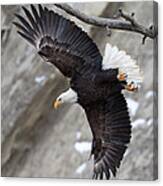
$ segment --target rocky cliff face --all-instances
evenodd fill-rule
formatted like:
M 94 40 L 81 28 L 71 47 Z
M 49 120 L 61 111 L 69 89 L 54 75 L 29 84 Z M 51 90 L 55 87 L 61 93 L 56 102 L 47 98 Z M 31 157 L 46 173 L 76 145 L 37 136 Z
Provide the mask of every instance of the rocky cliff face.
M 77 105 L 67 105 L 57 110 L 52 109 L 52 103 L 59 94 L 68 87 L 68 82 L 60 73 L 57 69 L 44 63 L 41 58 L 37 55 L 34 49 L 30 46 L 16 34 L 16 30 L 12 24 L 14 17 L 14 13 L 20 11 L 20 6 L 2 6 L 1 13 L 1 34 L 2 40 L 1 45 L 2 49 L 1 53 L 2 85 L 2 170 L 2 176 L 39 177 L 79 178 L 91 178 L 92 160 L 88 161 L 91 139 L 91 132 L 83 109 Z M 157 123 L 153 118 L 153 112 L 156 108 L 154 106 L 154 98 L 156 93 L 153 87 L 154 45 L 153 40 L 147 39 L 145 45 L 141 44 L 142 36 L 134 33 L 113 31 L 111 37 L 108 37 L 106 30 L 100 28 L 89 26 L 74 18 L 73 19 L 78 25 L 83 27 L 96 42 L 102 53 L 103 53 L 106 42 L 116 45 L 121 49 L 125 50 L 136 59 L 141 68 L 144 73 L 144 82 L 139 92 L 134 94 L 126 94 L 132 120 L 133 133 L 131 142 L 123 160 L 116 179 L 153 180 L 157 174 L 157 163 L 155 155 L 157 138 L 154 134 L 154 129 L 157 128 Z M 88 14 L 108 17 L 116 13 L 117 9 L 121 7 L 128 12 L 135 12 L 137 20 L 147 27 L 153 23 L 153 2 L 125 3 L 104 3 L 82 3 L 70 4 Z M 66 16 L 71 17 L 61 11 Z M 55 8 L 52 5 L 48 7 Z

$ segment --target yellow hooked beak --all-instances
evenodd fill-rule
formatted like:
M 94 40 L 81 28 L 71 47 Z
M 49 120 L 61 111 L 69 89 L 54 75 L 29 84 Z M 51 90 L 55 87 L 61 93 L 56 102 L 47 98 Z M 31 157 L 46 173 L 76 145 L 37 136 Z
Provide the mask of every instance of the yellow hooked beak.
M 62 103 L 62 102 L 57 100 L 55 101 L 54 102 L 53 107 L 56 109 L 58 109 Z

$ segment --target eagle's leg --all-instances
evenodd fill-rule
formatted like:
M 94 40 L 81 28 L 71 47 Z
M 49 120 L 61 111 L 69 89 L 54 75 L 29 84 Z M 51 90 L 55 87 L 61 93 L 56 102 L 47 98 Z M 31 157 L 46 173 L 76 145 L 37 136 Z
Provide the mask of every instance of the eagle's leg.
M 134 92 L 132 91 L 137 91 L 138 90 L 138 86 L 133 82 L 130 83 L 126 85 L 124 85 L 124 88 L 129 91 Z
M 124 87 L 124 89 L 125 89 L 132 92 L 135 91 L 139 90 L 138 89 L 137 83 L 136 85 L 134 82 L 132 82 L 128 84 L 127 83 L 127 74 L 123 72 L 119 72 L 117 76 L 117 78 L 121 83 L 122 81 L 122 83 Z
M 120 72 L 119 72 L 117 76 L 117 79 L 120 81 L 126 81 L 127 75 L 126 73 Z

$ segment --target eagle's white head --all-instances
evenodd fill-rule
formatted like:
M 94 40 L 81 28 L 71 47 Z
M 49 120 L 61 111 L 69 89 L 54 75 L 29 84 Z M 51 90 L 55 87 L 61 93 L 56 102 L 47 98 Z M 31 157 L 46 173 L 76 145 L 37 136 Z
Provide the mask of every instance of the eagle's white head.
M 77 93 L 72 89 L 70 88 L 65 92 L 64 92 L 58 96 L 55 102 L 54 103 L 54 108 L 56 108 L 56 109 L 61 105 L 64 103 L 76 103 L 78 99 Z

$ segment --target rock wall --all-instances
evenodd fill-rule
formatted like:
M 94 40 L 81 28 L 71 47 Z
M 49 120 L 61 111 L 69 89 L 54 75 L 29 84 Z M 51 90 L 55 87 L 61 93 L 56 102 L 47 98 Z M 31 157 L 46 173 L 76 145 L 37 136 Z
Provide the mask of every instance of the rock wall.
M 1 30 L 2 40 L 1 45 L 2 49 L 1 54 L 2 64 L 1 62 L 2 76 L 2 129 L 2 176 L 35 177 L 80 178 L 90 178 L 92 170 L 92 160 L 88 161 L 90 151 L 91 133 L 87 120 L 84 113 L 84 110 L 77 105 L 66 105 L 58 110 L 52 109 L 52 103 L 58 95 L 68 87 L 68 81 L 62 76 L 58 70 L 50 65 L 45 64 L 42 60 L 36 53 L 36 51 L 17 35 L 15 27 L 12 24 L 15 12 L 20 12 L 20 6 L 2 6 L 1 23 Z M 139 92 L 134 94 L 126 94 L 127 100 L 129 106 L 132 119 L 133 131 L 132 139 L 117 175 L 117 179 L 151 180 L 157 177 L 157 161 L 154 161 L 154 148 L 157 142 L 157 138 L 155 137 L 153 132 L 155 126 L 157 129 L 157 123 L 153 118 L 153 114 L 154 104 L 153 100 L 156 93 L 153 89 L 153 70 L 154 60 L 153 53 L 154 45 L 153 40 L 147 39 L 145 45 L 141 44 L 142 36 L 138 34 L 113 30 L 111 37 L 108 37 L 106 30 L 88 25 L 70 16 L 51 5 L 47 6 L 74 20 L 80 26 L 89 33 L 90 36 L 94 39 L 103 54 L 106 42 L 116 45 L 121 49 L 125 50 L 136 59 L 141 68 L 144 73 L 144 82 Z M 88 14 L 108 17 L 114 15 L 120 6 L 127 12 L 135 12 L 136 18 L 142 24 L 148 26 L 153 23 L 153 2 L 113 3 L 105 3 L 76 3 L 71 5 Z

